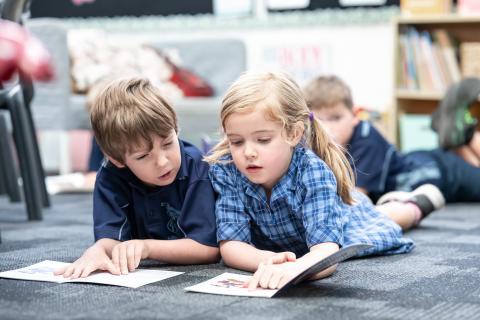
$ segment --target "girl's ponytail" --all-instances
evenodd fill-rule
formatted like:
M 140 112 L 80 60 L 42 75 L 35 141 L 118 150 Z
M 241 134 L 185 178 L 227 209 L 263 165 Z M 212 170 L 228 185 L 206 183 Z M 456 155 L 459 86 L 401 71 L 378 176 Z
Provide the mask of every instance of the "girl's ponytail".
M 337 180 L 337 192 L 344 202 L 351 205 L 354 201 L 350 193 L 353 189 L 355 185 L 353 171 L 344 152 L 343 147 L 334 142 L 328 135 L 319 122 L 311 113 L 310 116 L 311 134 L 306 136 L 311 148 L 332 170 Z

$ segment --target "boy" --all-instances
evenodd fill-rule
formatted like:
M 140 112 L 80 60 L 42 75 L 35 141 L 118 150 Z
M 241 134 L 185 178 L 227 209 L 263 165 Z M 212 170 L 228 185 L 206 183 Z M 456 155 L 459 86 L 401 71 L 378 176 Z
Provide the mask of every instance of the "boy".
M 379 204 L 393 199 L 402 200 L 411 197 L 411 191 L 422 185 L 431 184 L 427 189 L 424 185 L 412 193 L 424 192 L 431 195 L 437 186 L 447 202 L 466 201 L 480 201 L 480 168 L 472 166 L 454 153 L 439 149 L 428 151 L 418 151 L 402 154 L 391 144 L 369 123 L 358 119 L 353 111 L 353 102 L 349 87 L 342 80 L 335 76 L 317 77 L 311 81 L 304 90 L 309 107 L 328 129 L 338 143 L 343 145 L 351 156 L 352 165 L 356 170 L 357 188 Z M 394 190 L 401 190 L 406 192 L 387 193 Z
M 107 159 L 98 173 L 95 184 L 93 208 L 95 243 L 74 263 L 56 272 L 70 278 L 86 277 L 95 270 L 105 270 L 115 274 L 125 274 L 136 269 L 142 259 L 153 259 L 168 263 L 189 264 L 216 262 L 220 257 L 216 239 L 215 214 L 215 195 L 208 177 L 208 165 L 202 161 L 202 155 L 199 150 L 189 143 L 179 140 L 176 114 L 160 93 L 148 80 L 140 78 L 129 78 L 112 82 L 101 91 L 93 104 L 90 115 L 92 127 L 97 141 Z

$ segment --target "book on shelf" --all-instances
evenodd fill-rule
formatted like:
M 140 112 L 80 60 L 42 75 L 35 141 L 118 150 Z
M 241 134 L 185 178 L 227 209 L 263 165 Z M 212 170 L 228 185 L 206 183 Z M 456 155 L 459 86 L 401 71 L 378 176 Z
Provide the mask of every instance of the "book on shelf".
M 461 72 L 463 77 L 480 77 L 480 42 L 464 42 L 460 44 L 461 66 Z
M 429 92 L 443 92 L 454 82 L 459 81 L 461 77 L 459 63 L 456 54 L 456 49 L 453 40 L 444 29 L 436 29 L 431 32 L 425 30 L 419 31 L 413 27 L 409 27 L 399 35 L 399 47 L 398 84 L 398 88 L 409 90 L 417 90 Z
M 433 37 L 438 44 L 443 55 L 444 60 L 447 66 L 448 71 L 451 78 L 452 82 L 460 81 L 461 77 L 460 69 L 455 47 L 454 42 L 452 38 L 445 29 L 434 29 L 433 32 Z

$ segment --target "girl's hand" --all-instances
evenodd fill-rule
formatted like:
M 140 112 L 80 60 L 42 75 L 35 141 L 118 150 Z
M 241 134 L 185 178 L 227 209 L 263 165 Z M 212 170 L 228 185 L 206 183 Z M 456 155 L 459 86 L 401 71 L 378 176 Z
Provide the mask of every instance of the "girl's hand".
M 296 257 L 295 253 L 286 251 L 287 252 L 276 253 L 263 261 L 264 265 L 281 264 L 287 262 L 292 262 L 296 261 Z
M 75 279 L 81 277 L 86 277 L 94 271 L 98 270 L 102 270 L 107 271 L 115 275 L 119 275 L 120 273 L 118 267 L 115 266 L 110 259 L 105 250 L 101 245 L 95 244 L 86 250 L 82 256 L 73 263 L 65 267 L 55 270 L 54 275 L 62 275 L 66 278 Z
M 112 259 L 114 266 L 120 270 L 121 274 L 128 274 L 129 271 L 134 271 L 138 267 L 141 260 L 147 258 L 149 250 L 147 245 L 145 241 L 141 240 L 130 240 L 117 244 L 112 250 Z
M 271 289 L 278 289 L 282 287 L 297 275 L 298 275 L 301 270 L 301 266 L 295 262 L 286 262 L 279 264 L 271 264 L 267 265 L 262 262 L 250 280 L 248 284 L 248 289 L 253 290 L 259 287 Z

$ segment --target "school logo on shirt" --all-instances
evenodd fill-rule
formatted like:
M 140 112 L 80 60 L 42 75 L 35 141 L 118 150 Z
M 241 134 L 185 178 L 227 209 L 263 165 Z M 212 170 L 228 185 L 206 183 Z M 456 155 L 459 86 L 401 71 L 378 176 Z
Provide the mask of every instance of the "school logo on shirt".
M 162 203 L 162 208 L 163 206 L 165 211 L 164 211 L 167 215 L 168 216 L 167 229 L 172 235 L 169 236 L 169 239 L 177 239 L 183 237 L 183 233 L 181 231 L 178 226 L 178 219 L 180 215 L 180 210 L 178 210 L 167 203 Z

